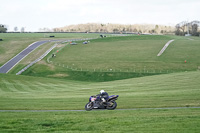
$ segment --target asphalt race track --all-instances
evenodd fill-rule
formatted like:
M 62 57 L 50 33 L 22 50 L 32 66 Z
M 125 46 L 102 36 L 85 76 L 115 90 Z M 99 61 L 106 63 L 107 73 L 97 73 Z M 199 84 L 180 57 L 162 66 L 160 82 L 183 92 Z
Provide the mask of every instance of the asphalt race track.
M 7 73 L 24 58 L 29 54 L 35 49 L 41 45 L 48 42 L 51 42 L 64 41 L 64 40 L 45 40 L 43 41 L 38 41 L 31 44 L 25 49 L 10 60 L 2 66 L 0 68 L 0 73 Z M 66 40 L 65 41 L 65 42 L 76 41 L 87 40 L 98 39 L 96 38 L 86 38 L 84 39 L 78 39 Z
M 47 41 L 39 41 L 34 43 L 30 45 L 25 49 L 21 52 L 6 63 L 2 66 L 0 68 L 0 73 L 7 73 L 19 62 L 24 58 L 35 49 L 41 45 L 47 42 L 49 42 L 49 40 L 45 40 Z

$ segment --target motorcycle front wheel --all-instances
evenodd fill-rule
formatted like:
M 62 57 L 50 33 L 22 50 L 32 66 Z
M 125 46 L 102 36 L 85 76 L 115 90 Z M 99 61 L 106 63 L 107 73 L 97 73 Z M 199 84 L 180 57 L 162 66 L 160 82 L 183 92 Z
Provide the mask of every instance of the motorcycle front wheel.
M 93 107 L 93 102 L 88 102 L 85 106 L 85 110 L 87 111 L 91 111 Z
M 108 106 L 107 107 L 108 110 L 113 110 L 117 107 L 117 103 L 114 101 L 110 103 L 112 104 Z

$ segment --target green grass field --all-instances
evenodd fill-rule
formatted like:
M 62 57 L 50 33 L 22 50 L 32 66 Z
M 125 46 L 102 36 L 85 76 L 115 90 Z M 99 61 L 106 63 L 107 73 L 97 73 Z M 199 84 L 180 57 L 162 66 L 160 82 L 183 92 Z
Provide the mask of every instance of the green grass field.
M 84 38 L 99 37 L 99 34 L 88 34 L 82 33 L 78 34 L 74 33 L 48 33 L 50 34 L 42 33 L 0 33 L 0 38 L 4 40 L 2 41 L 0 41 L 0 65 L 4 64 L 7 61 L 13 57 L 20 52 L 29 45 L 33 43 L 34 42 L 41 40 L 47 40 L 64 39 L 69 39 L 80 38 Z M 53 38 L 49 38 L 49 36 L 53 36 L 51 35 L 56 36 Z
M 99 133 L 104 132 L 120 132 L 122 133 L 127 132 L 152 133 L 156 132 L 171 133 L 177 132 L 175 133 L 198 133 L 200 129 L 199 125 L 200 119 L 200 109 L 178 109 L 174 110 L 137 110 L 129 111 L 131 110 L 123 111 L 118 110 L 112 111 L 103 111 L 81 112 L 36 112 L 10 113 L 8 112 L 4 113 L 0 113 L 2 115 L 0 121 L 0 131 L 3 132 L 63 132 L 71 132 L 75 133 L 86 132 L 95 132 Z
M 82 42 L 77 42 L 79 45 L 67 45 L 63 44 L 56 48 L 53 52 L 58 51 L 56 58 L 51 58 L 51 53 L 44 59 L 30 68 L 22 75 L 17 76 L 14 74 L 32 59 L 34 54 L 40 55 L 53 44 L 47 44 L 39 48 L 27 57 L 8 74 L 0 74 L 0 110 L 29 110 L 26 112 L 0 112 L 0 132 L 99 132 L 157 132 L 198 133 L 200 129 L 199 125 L 200 121 L 200 108 L 159 109 L 144 109 L 148 108 L 185 107 L 200 107 L 200 85 L 199 56 L 200 39 L 196 37 L 191 37 L 193 40 L 184 37 L 170 36 L 127 36 L 125 37 L 110 37 L 101 39 L 93 40 L 87 45 L 82 45 Z M 117 109 L 135 109 L 137 110 L 91 111 L 73 111 L 55 112 L 51 111 L 45 112 L 34 112 L 30 110 L 83 110 L 90 96 L 98 93 L 102 89 L 106 90 L 110 95 L 119 94 Z M 6 42 L 9 47 L 17 46 L 17 49 L 22 49 L 29 45 L 28 42 L 21 44 L 21 40 L 31 38 L 37 40 L 43 39 L 43 34 L 0 34 L 0 36 L 9 36 Z M 95 37 L 96 34 L 66 34 L 59 34 L 58 38 L 83 38 L 87 36 Z M 156 56 L 166 42 L 172 39 L 176 39 L 159 58 Z M 4 56 L 9 54 L 4 50 L 8 48 L 3 45 L 4 41 L 0 43 L 1 50 L 0 53 L 2 59 L 0 64 L 7 61 Z M 11 43 L 16 40 L 16 45 Z M 14 57 L 17 52 L 12 53 Z M 51 61 L 47 63 L 47 58 Z M 187 59 L 187 63 L 183 62 Z
M 120 95 L 118 102 L 118 108 L 126 109 L 131 108 L 137 108 L 160 107 L 179 107 L 196 106 L 200 106 L 200 100 L 199 96 L 200 92 L 199 87 L 200 74 L 198 70 L 197 72 L 190 72 L 169 74 L 136 78 L 106 82 L 84 82 L 68 80 L 62 80 L 50 78 L 29 77 L 25 76 L 3 75 L 1 73 L 0 90 L 0 105 L 1 109 L 26 109 L 30 110 L 39 109 L 84 109 L 84 106 L 88 100 L 89 96 L 99 93 L 99 90 L 104 89 L 111 95 L 116 94 Z
M 56 54 L 56 58 L 51 58 L 51 52 L 45 60 L 50 60 L 50 62 L 35 65 L 32 68 L 22 74 L 27 75 L 45 77 L 53 77 L 85 81 L 107 81 L 123 79 L 145 76 L 154 75 L 177 72 L 194 71 L 198 70 L 200 65 L 199 57 L 200 59 L 199 51 L 200 47 L 199 42 L 200 38 L 196 38 L 192 41 L 184 37 L 155 35 L 155 36 L 144 35 L 142 36 L 110 37 L 106 38 L 93 40 L 87 45 L 82 45 L 82 42 L 78 42 L 78 45 L 65 45 L 57 54 L 56 49 L 52 52 Z M 164 45 L 171 39 L 176 39 L 159 58 L 157 55 Z M 184 63 L 186 59 L 187 63 Z
M 174 36 L 129 36 L 125 37 L 114 37 L 102 39 L 92 40 L 90 44 L 85 46 L 86 45 L 78 45 L 74 46 L 68 45 L 61 51 L 57 53 L 57 57 L 52 59 L 52 62 L 59 64 L 64 64 L 65 66 L 69 66 L 80 70 L 81 68 L 85 70 L 87 69 L 92 70 L 94 69 L 99 70 L 104 70 L 111 69 L 119 71 L 128 71 L 126 70 L 135 71 L 139 71 L 143 70 L 151 72 L 155 70 L 170 70 L 179 71 L 192 70 L 196 70 L 200 63 L 198 60 L 199 56 L 199 40 L 190 41 L 183 38 L 177 38 Z M 164 45 L 170 40 L 175 38 L 175 40 L 161 57 L 157 57 L 157 55 Z M 188 60 L 188 64 L 184 64 L 184 60 Z
M 45 78 L 21 76 L 5 75 L 1 74 L 0 89 L 0 109 L 3 110 L 74 110 L 79 109 L 83 110 L 85 105 L 88 101 L 89 96 L 97 93 L 101 89 L 105 89 L 110 94 L 119 94 L 120 96 L 117 101 L 118 105 L 117 109 L 144 108 L 178 107 L 189 107 L 200 106 L 200 89 L 199 79 L 200 77 L 200 71 L 195 72 L 190 72 L 169 74 L 137 78 L 106 82 L 96 83 L 54 79 L 50 78 Z M 0 131 L 5 132 L 39 132 L 48 132 L 52 131 L 57 132 L 78 132 L 87 131 L 92 132 L 97 130 L 97 132 L 107 131 L 132 132 L 132 131 L 139 132 L 198 132 L 200 119 L 199 109 L 177 109 L 173 110 L 167 109 L 153 110 L 127 110 L 105 111 L 79 112 L 0 112 L 1 119 L 0 122 Z

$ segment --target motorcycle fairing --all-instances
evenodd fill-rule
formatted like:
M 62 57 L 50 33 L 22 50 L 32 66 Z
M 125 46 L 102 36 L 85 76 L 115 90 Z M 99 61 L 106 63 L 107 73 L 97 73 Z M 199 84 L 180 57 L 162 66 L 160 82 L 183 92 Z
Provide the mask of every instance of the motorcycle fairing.
M 119 95 L 111 95 L 110 97 L 109 95 L 108 101 L 110 101 L 114 99 L 117 100 L 117 97 L 118 99 Z

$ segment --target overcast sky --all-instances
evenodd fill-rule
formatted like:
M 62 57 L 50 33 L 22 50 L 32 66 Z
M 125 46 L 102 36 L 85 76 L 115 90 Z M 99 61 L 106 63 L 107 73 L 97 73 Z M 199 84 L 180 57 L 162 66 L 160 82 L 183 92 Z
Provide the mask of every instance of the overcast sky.
M 13 31 L 16 25 L 20 30 L 24 26 L 26 31 L 37 31 L 41 28 L 47 27 L 48 28 L 62 27 L 67 25 L 93 22 L 98 23 L 106 23 L 129 24 L 153 24 L 174 25 L 182 21 L 200 20 L 200 0 L 137 0 L 0 0 L 0 24 L 8 25 L 9 31 Z

